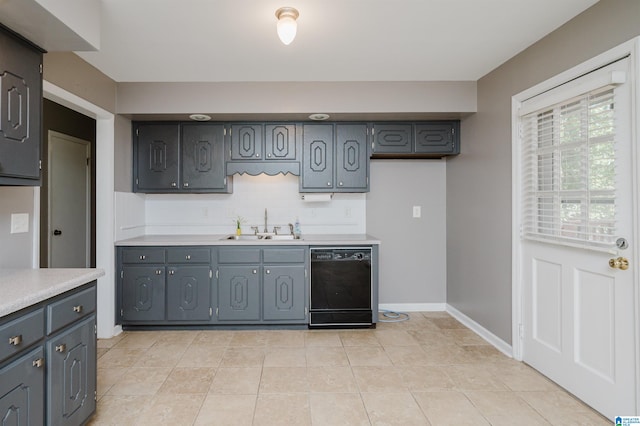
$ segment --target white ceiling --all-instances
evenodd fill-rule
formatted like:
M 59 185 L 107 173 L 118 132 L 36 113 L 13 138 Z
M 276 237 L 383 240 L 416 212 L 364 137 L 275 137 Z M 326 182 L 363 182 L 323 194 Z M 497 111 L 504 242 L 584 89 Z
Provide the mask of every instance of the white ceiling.
M 268 0 L 102 0 L 100 50 L 96 52 L 77 52 L 81 57 L 118 82 L 162 82 L 301 81 L 475 81 L 598 1 L 596 0 Z M 275 10 L 282 6 L 293 6 L 299 10 L 298 34 L 292 45 L 284 46 L 277 37 Z

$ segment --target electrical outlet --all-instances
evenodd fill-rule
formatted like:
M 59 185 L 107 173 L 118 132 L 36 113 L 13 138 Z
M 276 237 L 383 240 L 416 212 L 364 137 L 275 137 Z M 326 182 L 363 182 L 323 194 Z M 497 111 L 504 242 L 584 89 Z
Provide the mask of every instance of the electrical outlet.
M 18 213 L 16 214 L 11 214 L 11 234 L 18 233 L 24 233 L 29 232 L 29 213 Z
M 413 218 L 420 218 L 421 216 L 421 206 L 413 206 Z

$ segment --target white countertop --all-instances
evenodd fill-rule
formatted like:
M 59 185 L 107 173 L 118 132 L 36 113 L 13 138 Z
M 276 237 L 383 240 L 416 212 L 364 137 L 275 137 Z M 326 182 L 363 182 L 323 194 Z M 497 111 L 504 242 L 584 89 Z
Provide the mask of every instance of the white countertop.
M 266 246 L 281 245 L 343 245 L 347 244 L 370 245 L 379 245 L 381 241 L 370 235 L 366 234 L 339 234 L 307 235 L 303 234 L 301 239 L 291 240 L 227 240 L 226 237 L 231 234 L 214 235 L 147 235 L 134 238 L 117 241 L 115 246 L 182 246 L 215 245 L 233 246 L 244 245 L 262 245 Z
M 104 271 L 100 269 L 78 268 L 53 268 L 49 269 L 0 269 L 0 317 L 4 316 L 68 291 L 90 282 L 104 275 Z

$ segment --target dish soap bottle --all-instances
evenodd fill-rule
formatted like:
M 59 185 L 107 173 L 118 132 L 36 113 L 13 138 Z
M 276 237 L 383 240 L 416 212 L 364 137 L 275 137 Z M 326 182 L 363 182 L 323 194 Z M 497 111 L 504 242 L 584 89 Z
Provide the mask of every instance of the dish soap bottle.
M 300 223 L 298 218 L 297 216 L 295 221 L 294 228 L 294 238 L 299 239 L 301 234 Z

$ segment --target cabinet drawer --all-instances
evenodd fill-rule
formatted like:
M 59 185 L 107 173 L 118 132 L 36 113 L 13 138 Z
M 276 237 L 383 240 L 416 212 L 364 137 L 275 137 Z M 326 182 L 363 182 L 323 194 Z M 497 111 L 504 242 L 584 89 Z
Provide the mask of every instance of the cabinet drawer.
M 44 337 L 44 312 L 42 308 L 38 310 L 28 313 L 4 324 L 0 325 L 0 362 L 28 347 L 33 343 Z
M 210 263 L 210 250 L 205 248 L 172 248 L 167 251 L 167 255 L 168 263 Z
M 122 251 L 123 263 L 137 263 L 142 264 L 161 263 L 165 263 L 165 250 L 156 248 L 127 248 Z
M 268 248 L 270 249 L 265 249 L 263 255 L 264 259 L 264 263 L 304 263 L 306 258 L 305 254 L 306 250 L 302 248 Z
M 236 264 L 246 264 L 250 263 L 253 264 L 261 262 L 261 248 L 225 248 L 218 251 L 218 259 L 219 263 Z
M 58 301 L 52 303 L 47 306 L 47 335 L 85 316 L 90 313 L 95 311 L 96 307 L 96 288 L 92 287 L 64 298 Z

